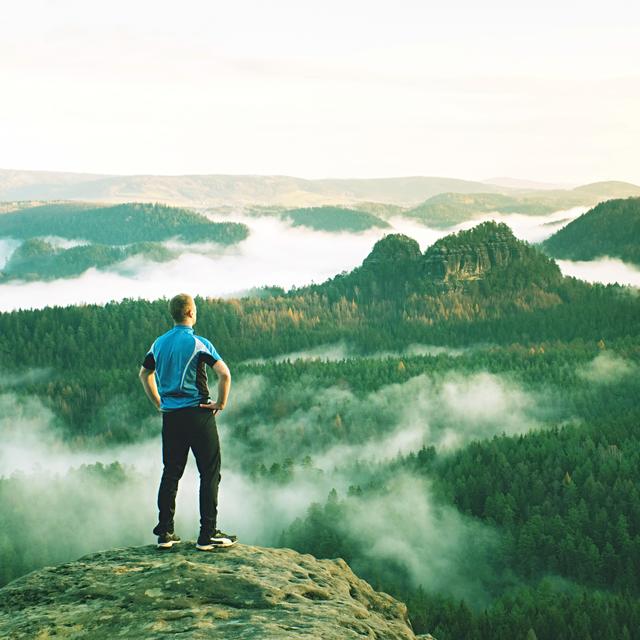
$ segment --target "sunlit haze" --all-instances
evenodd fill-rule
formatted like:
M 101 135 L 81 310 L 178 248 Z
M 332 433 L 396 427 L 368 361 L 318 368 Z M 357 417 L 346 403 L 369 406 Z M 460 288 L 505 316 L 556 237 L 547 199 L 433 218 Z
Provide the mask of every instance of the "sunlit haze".
M 179 8 L 174 2 L 142 0 L 101 4 L 68 1 L 27 0 L 11 4 L 11 15 L 0 23 L 0 74 L 3 90 L 0 112 L 0 167 L 130 174 L 243 173 L 293 175 L 307 177 L 371 177 L 409 175 L 437 175 L 479 180 L 504 175 L 563 184 L 612 179 L 640 182 L 636 153 L 640 139 L 640 33 L 640 4 L 615 0 L 607 4 L 542 1 L 528 6 L 504 1 L 443 3 L 338 1 L 265 3 L 247 0 L 224 4 L 195 0 Z

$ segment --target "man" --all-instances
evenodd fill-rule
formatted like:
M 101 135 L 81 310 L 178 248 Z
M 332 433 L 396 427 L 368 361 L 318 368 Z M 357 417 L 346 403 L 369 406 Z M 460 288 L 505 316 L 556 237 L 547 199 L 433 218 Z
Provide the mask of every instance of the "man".
M 158 494 L 159 522 L 152 532 L 158 536 L 158 548 L 170 548 L 181 540 L 174 532 L 175 502 L 179 481 L 183 474 L 190 448 L 193 451 L 200 476 L 200 533 L 195 548 L 206 551 L 235 544 L 236 536 L 225 534 L 216 528 L 221 457 L 215 415 L 226 407 L 231 381 L 229 369 L 209 340 L 194 334 L 197 313 L 196 304 L 189 294 L 179 294 L 170 300 L 169 310 L 174 322 L 174 327 L 156 339 L 147 353 L 139 373 L 139 377 L 148 398 L 162 413 L 162 450 L 164 467 Z M 211 366 L 218 376 L 217 402 L 211 402 L 207 380 L 206 365 Z

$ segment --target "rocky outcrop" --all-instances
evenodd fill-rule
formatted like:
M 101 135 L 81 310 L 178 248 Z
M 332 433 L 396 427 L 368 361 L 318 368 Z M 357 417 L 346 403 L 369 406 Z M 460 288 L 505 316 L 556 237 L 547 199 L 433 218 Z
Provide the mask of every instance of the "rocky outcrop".
M 548 258 L 526 243 L 516 238 L 509 227 L 502 223 L 487 221 L 469 229 L 445 236 L 433 244 L 422 255 L 418 244 L 409 237 L 398 234 L 388 235 L 376 243 L 371 252 L 363 262 L 361 271 L 377 280 L 378 284 L 390 283 L 397 291 L 399 279 L 411 283 L 414 289 L 420 290 L 421 284 L 430 283 L 447 287 L 482 278 L 492 271 L 500 271 L 524 262 L 532 266 L 531 277 L 535 279 L 538 268 L 547 269 Z
M 343 560 L 321 560 L 286 549 L 271 549 L 242 545 L 209 553 L 197 552 L 193 544 L 184 542 L 163 553 L 152 546 L 111 550 L 84 557 L 74 562 L 33 572 L 0 589 L 0 637 L 15 640 L 54 638 L 101 639 L 123 638 L 140 640 L 150 638 L 211 639 L 285 639 L 289 638 L 407 640 L 416 638 L 408 622 L 406 606 L 386 594 L 374 591 L 369 584 L 355 576 Z
M 463 243 L 450 246 L 446 244 L 436 244 L 425 253 L 424 262 L 426 275 L 437 281 L 446 282 L 453 278 L 458 279 L 479 279 L 489 270 L 496 267 L 504 267 L 513 261 L 520 259 L 523 255 L 522 247 L 513 240 L 513 235 L 502 232 L 496 232 L 494 236 L 479 243 Z
M 428 248 L 423 257 L 423 270 L 427 278 L 438 285 L 454 285 L 468 281 L 487 277 L 489 273 L 502 272 L 517 269 L 523 270 L 528 274 L 521 284 L 535 282 L 542 284 L 561 279 L 561 271 L 555 263 L 535 248 L 516 238 L 507 224 L 488 221 L 467 230 L 445 236 Z
M 354 301 L 359 305 L 371 305 L 372 319 L 383 315 L 389 323 L 413 318 L 420 323 L 433 323 L 452 316 L 498 316 L 518 308 L 548 307 L 562 302 L 558 290 L 564 286 L 562 273 L 556 263 L 529 243 L 517 239 L 506 224 L 487 221 L 467 230 L 462 230 L 439 239 L 423 253 L 415 240 L 400 234 L 390 234 L 378 241 L 360 266 L 348 273 L 342 273 L 323 283 L 290 292 L 288 296 L 304 296 L 307 292 L 324 296 L 330 304 L 342 304 L 343 300 Z M 435 300 L 441 293 L 450 296 L 449 300 Z

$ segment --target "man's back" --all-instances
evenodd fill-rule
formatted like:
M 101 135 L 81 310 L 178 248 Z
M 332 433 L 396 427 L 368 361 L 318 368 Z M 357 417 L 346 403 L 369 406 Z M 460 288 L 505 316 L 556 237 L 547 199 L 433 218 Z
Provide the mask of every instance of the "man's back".
M 178 324 L 155 340 L 145 357 L 143 367 L 155 371 L 158 389 L 161 399 L 160 411 L 167 411 L 196 406 L 209 400 L 209 392 L 207 380 L 206 365 L 213 366 L 221 358 L 212 343 L 205 338 L 195 335 L 192 327 Z

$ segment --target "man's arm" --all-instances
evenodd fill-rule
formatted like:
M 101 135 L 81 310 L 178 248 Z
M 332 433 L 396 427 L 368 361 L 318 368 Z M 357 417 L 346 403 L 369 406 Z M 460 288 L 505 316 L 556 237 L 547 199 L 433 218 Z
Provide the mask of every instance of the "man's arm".
M 226 364 L 222 360 L 218 360 L 213 364 L 213 369 L 216 373 L 218 377 L 218 387 L 217 389 L 218 397 L 217 401 L 205 404 L 199 404 L 201 408 L 213 409 L 214 415 L 220 410 L 224 409 L 226 405 L 231 384 L 231 374 Z
M 147 396 L 157 409 L 159 409 L 161 400 L 157 388 L 154 372 L 155 371 L 147 369 L 143 366 L 142 366 L 138 375 Z

